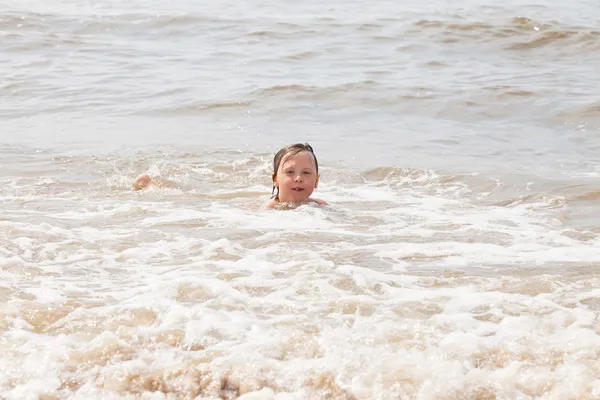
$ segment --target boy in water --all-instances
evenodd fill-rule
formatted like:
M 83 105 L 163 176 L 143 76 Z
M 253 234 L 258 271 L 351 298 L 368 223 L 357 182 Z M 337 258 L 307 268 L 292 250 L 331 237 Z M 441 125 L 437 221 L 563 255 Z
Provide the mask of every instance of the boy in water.
M 273 184 L 272 198 L 263 206 L 271 209 L 279 206 L 296 207 L 303 204 L 312 203 L 316 203 L 322 205 L 328 205 L 328 203 L 322 200 L 310 197 L 317 186 L 320 176 L 318 173 L 318 161 L 311 146 L 307 144 L 296 143 L 285 147 L 278 151 L 274 157 L 272 178 Z M 140 190 L 149 187 L 152 183 L 152 179 L 146 172 L 137 177 L 134 186 L 134 190 Z
M 318 161 L 310 144 L 302 144 L 298 143 L 287 146 L 278 151 L 274 158 L 272 178 L 273 182 L 272 198 L 265 205 L 266 208 L 275 208 L 278 204 L 296 206 L 308 203 L 315 203 L 323 205 L 329 204 L 321 199 L 314 199 L 310 197 L 317 186 L 320 176 L 318 173 Z

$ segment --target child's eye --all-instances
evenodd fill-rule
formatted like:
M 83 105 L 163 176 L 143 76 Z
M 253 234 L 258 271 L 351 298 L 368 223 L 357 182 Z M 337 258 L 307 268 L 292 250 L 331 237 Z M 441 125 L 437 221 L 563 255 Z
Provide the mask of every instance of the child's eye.
M 309 175 L 312 173 L 309 171 L 304 171 L 304 174 Z
M 291 170 L 286 171 L 287 174 L 291 174 L 295 171 Z

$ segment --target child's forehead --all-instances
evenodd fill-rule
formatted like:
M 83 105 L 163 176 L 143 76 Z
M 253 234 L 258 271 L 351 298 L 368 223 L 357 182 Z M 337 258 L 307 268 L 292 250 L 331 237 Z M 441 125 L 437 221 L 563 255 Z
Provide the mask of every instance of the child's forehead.
M 312 166 L 316 165 L 314 156 L 311 152 L 307 151 L 300 151 L 302 152 L 286 154 L 283 159 L 281 163 L 282 168 L 287 164 L 304 163 L 308 163 Z

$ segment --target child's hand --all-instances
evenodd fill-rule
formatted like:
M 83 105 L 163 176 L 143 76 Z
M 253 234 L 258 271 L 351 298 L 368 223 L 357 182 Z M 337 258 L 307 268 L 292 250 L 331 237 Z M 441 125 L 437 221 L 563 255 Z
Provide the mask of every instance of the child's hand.
M 151 178 L 147 173 L 143 173 L 137 177 L 134 186 L 135 190 L 139 190 L 147 188 L 151 183 Z

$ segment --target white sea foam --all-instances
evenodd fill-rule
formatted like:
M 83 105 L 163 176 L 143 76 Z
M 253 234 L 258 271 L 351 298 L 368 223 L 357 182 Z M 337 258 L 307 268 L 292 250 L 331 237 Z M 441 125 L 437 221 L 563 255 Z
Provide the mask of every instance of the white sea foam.
M 569 229 L 553 222 L 556 213 L 545 202 L 493 207 L 479 202 L 476 189 L 460 183 L 449 186 L 432 178 L 395 181 L 389 177 L 384 181 L 359 185 L 332 181 L 318 194 L 335 204 L 331 207 L 304 206 L 290 212 L 253 209 L 230 191 L 231 200 L 211 199 L 198 202 L 183 189 L 177 194 L 165 188 L 73 203 L 69 197 L 53 199 L 71 206 L 63 211 L 55 204 L 24 214 L 21 209 L 0 223 L 7 234 L 2 237 L 2 289 L 13 294 L 3 304 L 0 388 L 5 398 L 35 398 L 42 394 L 76 398 L 130 396 L 143 392 L 142 398 L 169 398 L 168 391 L 211 398 L 234 395 L 246 399 L 353 398 L 393 398 L 400 396 L 423 399 L 457 396 L 478 397 L 486 393 L 509 398 L 569 398 L 584 394 L 594 397 L 598 390 L 600 340 L 598 279 L 593 273 L 571 276 L 553 272 L 519 275 L 514 268 L 544 268 L 555 264 L 592 265 L 600 259 L 598 234 L 589 230 L 584 241 L 565 234 Z

